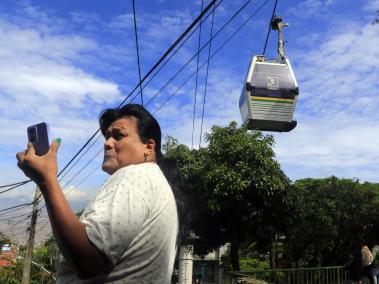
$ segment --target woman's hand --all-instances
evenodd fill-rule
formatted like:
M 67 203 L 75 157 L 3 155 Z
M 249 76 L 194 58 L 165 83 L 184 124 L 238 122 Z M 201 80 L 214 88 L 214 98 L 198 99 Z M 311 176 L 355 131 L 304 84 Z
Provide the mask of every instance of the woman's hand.
M 28 143 L 27 149 L 25 151 L 17 153 L 16 157 L 18 161 L 18 166 L 24 173 L 28 177 L 34 181 L 37 185 L 41 186 L 45 184 L 50 181 L 56 180 L 57 176 L 58 169 L 57 162 L 57 153 L 59 146 L 60 139 L 58 139 L 53 141 L 50 147 L 48 152 L 43 156 L 39 156 L 35 154 L 35 149 L 32 143 Z

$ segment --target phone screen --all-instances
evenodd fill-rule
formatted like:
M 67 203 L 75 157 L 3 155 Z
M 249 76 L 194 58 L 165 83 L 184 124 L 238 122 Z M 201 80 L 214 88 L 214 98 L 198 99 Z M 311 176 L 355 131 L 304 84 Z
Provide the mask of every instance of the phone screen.
M 44 122 L 38 124 L 30 126 L 27 128 L 28 140 L 29 142 L 33 143 L 35 150 L 37 155 L 41 156 L 46 154 L 47 153 L 49 149 L 48 128 L 47 124 Z

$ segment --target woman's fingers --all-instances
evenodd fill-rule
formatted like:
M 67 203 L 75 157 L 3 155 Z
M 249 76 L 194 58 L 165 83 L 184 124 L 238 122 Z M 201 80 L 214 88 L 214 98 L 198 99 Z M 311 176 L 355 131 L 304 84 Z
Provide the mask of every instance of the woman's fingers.
M 50 147 L 49 152 L 51 152 L 55 154 L 57 154 L 60 144 L 61 140 L 62 139 L 58 138 L 56 139 L 52 142 Z
M 17 164 L 20 169 L 24 161 L 26 154 L 27 150 L 21 152 L 20 152 L 19 151 L 16 155 L 16 159 L 17 157 L 18 162 Z
M 29 142 L 27 145 L 27 150 L 26 155 L 35 155 L 35 149 L 33 144 Z

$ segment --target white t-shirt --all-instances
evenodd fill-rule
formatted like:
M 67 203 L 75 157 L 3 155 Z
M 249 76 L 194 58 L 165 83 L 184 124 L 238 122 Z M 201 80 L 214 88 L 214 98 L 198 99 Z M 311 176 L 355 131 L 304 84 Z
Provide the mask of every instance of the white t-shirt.
M 113 265 L 112 271 L 104 278 L 98 279 L 80 280 L 71 266 L 61 256 L 60 267 L 58 271 L 57 283 L 61 284 L 92 283 L 147 283 L 170 283 L 176 252 L 176 244 L 178 229 L 178 218 L 176 204 L 171 188 L 157 164 L 153 163 L 142 163 L 121 168 L 111 176 L 98 192 L 81 216 L 80 221 L 86 225 L 87 234 L 91 242 L 102 252 L 106 255 Z

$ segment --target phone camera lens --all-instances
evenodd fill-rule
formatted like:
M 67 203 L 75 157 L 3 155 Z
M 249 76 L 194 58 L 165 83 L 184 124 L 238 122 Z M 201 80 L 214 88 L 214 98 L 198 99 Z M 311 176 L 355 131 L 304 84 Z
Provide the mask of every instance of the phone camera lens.
M 36 129 L 33 127 L 29 128 L 28 127 L 28 131 L 30 142 L 35 142 L 37 140 Z

